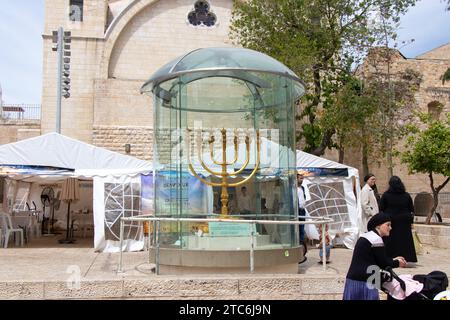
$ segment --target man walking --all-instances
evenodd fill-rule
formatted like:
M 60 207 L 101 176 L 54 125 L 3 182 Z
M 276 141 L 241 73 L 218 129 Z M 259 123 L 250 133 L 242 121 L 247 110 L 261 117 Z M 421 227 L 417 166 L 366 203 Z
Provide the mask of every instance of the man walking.
M 364 177 L 365 184 L 361 191 L 362 218 L 362 224 L 364 231 L 366 231 L 367 225 L 368 220 L 373 216 L 379 212 L 378 202 L 375 195 L 374 188 L 376 182 L 376 178 L 373 174 L 369 174 Z

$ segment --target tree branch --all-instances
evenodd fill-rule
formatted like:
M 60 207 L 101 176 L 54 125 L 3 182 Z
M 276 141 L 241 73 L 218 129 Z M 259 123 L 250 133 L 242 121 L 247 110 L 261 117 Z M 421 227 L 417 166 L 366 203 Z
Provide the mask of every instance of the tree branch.
M 447 184 L 450 180 L 450 177 L 449 177 L 442 183 L 444 184 L 442 184 L 436 188 L 436 191 L 439 193 Z
M 355 23 L 364 16 L 371 7 L 373 5 L 370 3 L 363 9 L 362 9 L 361 13 L 360 13 L 354 17 L 351 21 L 346 24 L 343 25 L 339 34 L 342 35 L 347 28 Z
M 429 172 L 430 184 L 431 188 L 434 194 L 436 191 L 436 189 L 434 187 L 434 181 L 432 172 Z
M 332 138 L 332 137 L 335 133 L 335 129 L 330 129 L 332 130 L 327 130 L 323 135 L 321 145 L 318 147 L 312 150 L 310 153 L 314 155 L 319 156 L 323 155 L 327 146 L 331 144 Z

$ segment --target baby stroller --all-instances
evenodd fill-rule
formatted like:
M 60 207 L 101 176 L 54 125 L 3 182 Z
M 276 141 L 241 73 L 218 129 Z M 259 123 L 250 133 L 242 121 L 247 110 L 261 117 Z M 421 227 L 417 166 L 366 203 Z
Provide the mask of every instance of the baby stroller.
M 388 268 L 382 272 L 382 291 L 386 293 L 388 297 L 388 300 L 433 300 L 435 296 L 441 292 L 446 290 L 448 286 L 448 278 L 445 272 L 437 271 L 433 271 L 426 275 L 421 274 L 412 276 L 410 275 L 398 275 L 390 268 Z

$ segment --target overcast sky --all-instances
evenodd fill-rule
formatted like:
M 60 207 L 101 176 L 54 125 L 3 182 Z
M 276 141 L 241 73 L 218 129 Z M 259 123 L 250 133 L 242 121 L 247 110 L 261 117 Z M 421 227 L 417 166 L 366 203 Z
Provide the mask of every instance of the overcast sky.
M 0 84 L 3 90 L 3 102 L 8 103 L 40 103 L 42 87 L 42 37 L 44 18 L 44 0 L 0 0 Z M 414 39 L 416 41 L 400 49 L 406 57 L 411 58 L 435 48 L 450 42 L 450 12 L 445 11 L 445 3 L 441 0 L 422 0 L 404 16 L 399 31 L 399 42 Z

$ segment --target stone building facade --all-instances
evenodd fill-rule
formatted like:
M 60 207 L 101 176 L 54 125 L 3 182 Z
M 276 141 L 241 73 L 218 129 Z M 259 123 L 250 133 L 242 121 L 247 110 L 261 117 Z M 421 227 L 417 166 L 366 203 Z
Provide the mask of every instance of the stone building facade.
M 44 42 L 44 63 L 42 105 L 42 134 L 55 131 L 56 115 L 56 53 L 52 51 L 52 32 L 61 26 L 72 34 L 71 51 L 71 97 L 62 101 L 61 133 L 65 135 L 115 151 L 125 153 L 125 145 L 130 144 L 130 154 L 145 159 L 152 159 L 152 128 L 153 122 L 152 97 L 140 94 L 140 87 L 153 73 L 166 63 L 173 59 L 197 48 L 232 46 L 228 33 L 232 7 L 232 0 L 197 1 L 192 0 L 46 0 Z M 205 2 L 207 11 L 216 19 L 212 22 L 197 24 L 190 17 L 199 7 L 205 9 Z M 77 9 L 82 7 L 82 19 L 76 19 Z
M 403 72 L 409 69 L 420 73 L 422 81 L 418 90 L 415 95 L 418 109 L 423 112 L 427 112 L 436 117 L 444 117 L 444 114 L 450 112 L 450 82 L 443 83 L 442 78 L 443 74 L 450 68 L 450 43 L 449 43 L 411 59 L 406 59 L 399 50 L 390 49 L 390 70 L 393 75 Z M 404 166 L 397 157 L 394 162 L 394 175 L 398 175 L 403 179 L 408 190 L 413 193 L 423 192 L 431 192 L 429 179 L 427 175 L 417 174 L 409 175 L 406 166 Z M 385 61 L 386 54 L 382 55 L 384 58 L 379 59 L 375 51 L 373 55 L 369 54 L 365 61 L 360 67 L 358 71 L 358 76 L 364 78 L 375 72 L 385 72 L 387 68 Z M 381 192 L 385 191 L 387 187 L 388 178 L 387 165 L 383 160 L 380 164 L 373 162 L 369 164 L 370 171 L 377 176 L 378 180 L 377 184 Z M 356 152 L 348 155 L 344 160 L 345 163 L 361 169 L 361 152 Z M 435 183 L 440 184 L 444 181 L 444 177 L 438 176 Z M 450 184 L 440 192 L 450 192 Z M 381 156 L 373 155 L 371 157 L 379 160 Z M 450 202 L 448 205 L 450 210 Z
M 71 54 L 71 97 L 62 101 L 62 134 L 118 152 L 125 153 L 125 145 L 130 144 L 129 154 L 144 159 L 152 159 L 153 114 L 151 97 L 139 93 L 140 86 L 158 69 L 167 62 L 192 50 L 203 47 L 220 47 L 233 45 L 228 36 L 233 0 L 213 0 L 207 1 L 184 0 L 45 0 L 44 60 L 41 134 L 55 130 L 56 104 L 56 53 L 52 51 L 52 32 L 61 26 L 72 33 Z M 444 106 L 444 112 L 450 109 L 450 83 L 442 84 L 440 77 L 450 66 L 450 43 L 412 59 L 406 59 L 398 50 L 392 63 L 393 70 L 404 70 L 408 68 L 419 71 L 424 78 L 416 97 L 421 110 L 426 111 L 438 102 Z M 429 191 L 428 177 L 421 175 L 408 175 L 406 167 L 397 160 L 394 173 L 404 178 L 408 189 L 413 192 Z M 216 18 L 214 26 L 194 25 L 188 18 L 199 4 L 209 4 L 209 10 Z M 379 178 L 378 186 L 383 191 L 387 184 L 387 166 L 372 163 L 370 168 Z M 354 153 L 343 162 L 361 169 L 361 159 Z M 73 21 L 73 6 L 82 4 L 82 21 Z M 337 155 L 331 151 L 326 157 L 337 160 Z

